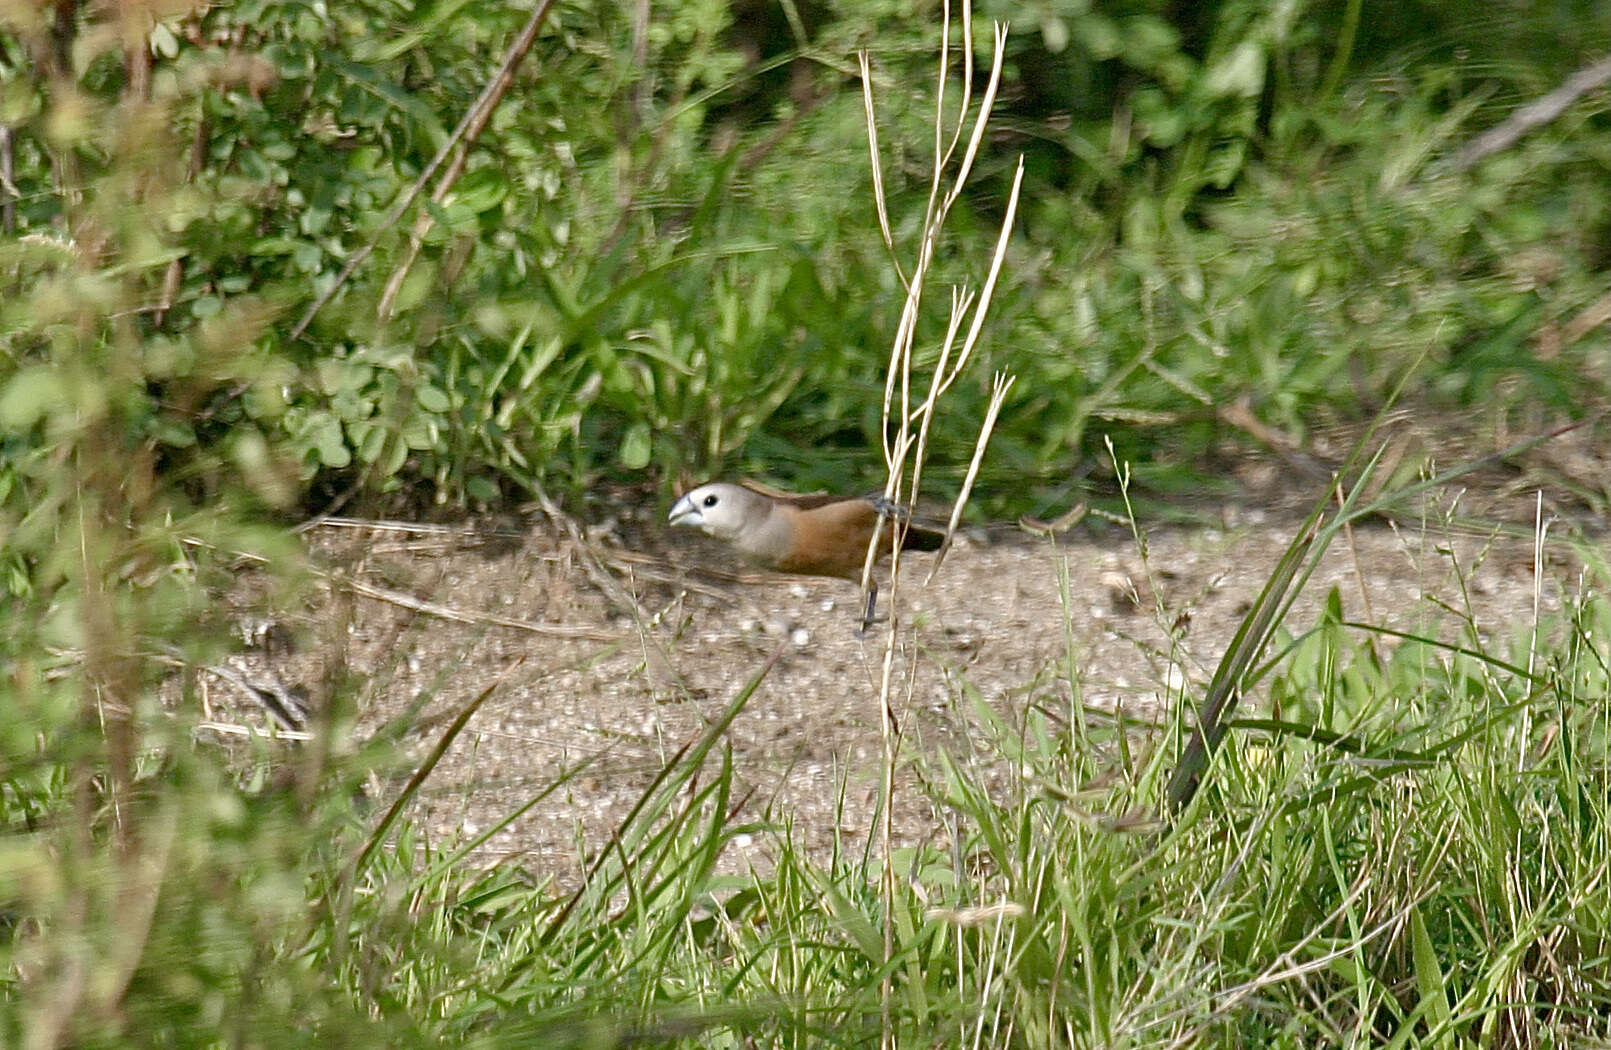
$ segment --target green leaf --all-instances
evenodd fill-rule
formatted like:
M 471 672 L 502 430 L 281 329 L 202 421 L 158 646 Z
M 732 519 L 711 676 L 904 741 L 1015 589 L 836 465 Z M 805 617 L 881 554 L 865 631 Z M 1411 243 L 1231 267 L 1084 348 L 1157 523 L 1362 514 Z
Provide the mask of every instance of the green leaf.
M 1449 1020 L 1450 1012 L 1444 978 L 1438 956 L 1418 907 L 1412 907 L 1409 915 L 1415 978 L 1421 1001 L 1417 1009 L 1424 1008 L 1425 1015 L 1434 1027 L 1443 1025 Z
M 510 189 L 508 180 L 504 173 L 496 168 L 486 167 L 468 173 L 455 185 L 451 200 L 472 212 L 477 214 L 491 210 L 504 200 Z
M 177 56 L 179 49 L 178 41 L 170 28 L 162 22 L 157 22 L 152 29 L 149 40 L 153 53 L 164 58 L 172 59 Z
M 11 429 L 24 429 L 32 426 L 44 416 L 64 406 L 67 401 L 67 388 L 60 375 L 48 366 L 39 365 L 24 369 L 15 375 L 0 394 L 0 423 Z
M 1213 64 L 1207 71 L 1203 81 L 1204 87 L 1212 97 L 1233 97 L 1254 98 L 1262 91 L 1265 79 L 1266 56 L 1264 47 L 1256 39 L 1245 39 L 1237 44 L 1231 53 Z
M 153 436 L 164 445 L 174 448 L 189 448 L 197 445 L 197 438 L 194 430 L 189 424 L 182 421 L 170 419 L 158 419 L 153 428 Z
M 429 412 L 440 414 L 448 412 L 451 407 L 451 401 L 446 393 L 437 387 L 427 384 L 418 388 L 415 393 L 416 399 L 421 408 Z
M 651 432 L 647 422 L 639 421 L 630 426 L 624 436 L 618 453 L 620 462 L 629 469 L 641 469 L 647 466 L 651 459 L 652 443 Z
M 369 422 L 352 422 L 347 425 L 348 436 L 355 447 L 361 461 L 368 463 L 376 462 L 385 450 L 387 434 L 385 427 Z
M 321 461 L 325 466 L 340 469 L 351 464 L 351 455 L 347 445 L 343 439 L 341 424 L 336 418 L 328 413 L 319 413 L 315 418 L 313 428 L 310 436 L 311 442 Z

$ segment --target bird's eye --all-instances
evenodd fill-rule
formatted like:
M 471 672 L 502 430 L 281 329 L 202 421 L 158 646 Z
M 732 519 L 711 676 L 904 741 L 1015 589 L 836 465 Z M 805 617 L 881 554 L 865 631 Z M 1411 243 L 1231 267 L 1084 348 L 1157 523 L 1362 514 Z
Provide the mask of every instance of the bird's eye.
M 702 502 L 705 507 L 714 507 L 719 501 L 718 495 L 711 494 L 706 496 Z

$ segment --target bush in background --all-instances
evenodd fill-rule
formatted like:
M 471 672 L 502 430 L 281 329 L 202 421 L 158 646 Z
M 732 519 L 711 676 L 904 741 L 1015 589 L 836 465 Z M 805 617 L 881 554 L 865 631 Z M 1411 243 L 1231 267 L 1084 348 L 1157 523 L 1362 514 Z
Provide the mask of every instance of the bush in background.
M 98 114 L 130 94 L 160 102 L 168 146 L 145 162 L 181 189 L 160 219 L 164 259 L 142 264 L 137 337 L 176 345 L 246 299 L 260 322 L 243 335 L 265 379 L 170 408 L 157 441 L 164 462 L 181 462 L 248 428 L 284 447 L 321 506 L 338 497 L 482 505 L 544 485 L 579 494 L 594 481 L 745 470 L 811 485 L 862 486 L 876 475 L 877 392 L 901 294 L 875 230 L 853 48 L 874 50 L 896 236 L 913 237 L 927 190 L 931 111 L 932 11 L 905 3 L 858 6 L 697 3 L 666 9 L 560 4 L 447 199 L 435 206 L 420 256 L 404 267 L 410 222 L 378 226 L 488 80 L 524 13 L 475 2 L 412 17 L 391 4 L 244 3 L 192 13 L 181 4 L 141 30 L 143 62 L 100 46 L 112 29 L 86 8 L 54 26 L 16 24 L 5 38 L 11 234 L 77 244 L 76 201 L 111 168 Z M 985 13 L 1016 18 L 1000 120 L 953 243 L 955 259 L 978 258 L 1017 152 L 1031 162 L 1022 220 L 988 339 L 989 363 L 1021 376 L 985 476 L 1020 482 L 991 509 L 1016 511 L 1100 462 L 1101 437 L 1112 435 L 1123 458 L 1178 472 L 1217 437 L 1216 409 L 1246 396 L 1259 418 L 1298 437 L 1318 418 L 1367 414 L 1423 350 L 1432 354 L 1419 390 L 1443 406 L 1544 403 L 1560 413 L 1604 393 L 1604 330 L 1551 343 L 1601 292 L 1611 238 L 1604 108 L 1589 101 L 1468 174 L 1450 169 L 1450 154 L 1476 132 L 1551 88 L 1607 43 L 1592 3 L 1529 20 L 1519 34 L 1468 22 L 1456 4 L 1402 7 L 1392 34 L 1353 5 L 1210 3 L 1175 13 L 1147 2 L 1093 6 L 1071 0 Z M 288 333 L 355 251 L 378 248 L 298 339 Z M 935 436 L 941 459 L 962 460 L 985 390 Z M 20 368 L 35 352 L 14 327 L 6 360 Z M 385 320 L 376 311 L 392 279 L 401 277 Z

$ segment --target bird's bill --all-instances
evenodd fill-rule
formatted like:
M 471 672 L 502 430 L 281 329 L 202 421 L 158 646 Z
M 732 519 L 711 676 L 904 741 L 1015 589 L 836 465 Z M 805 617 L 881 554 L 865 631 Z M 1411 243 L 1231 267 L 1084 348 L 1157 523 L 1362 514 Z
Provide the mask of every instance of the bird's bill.
M 692 501 L 688 495 L 684 495 L 673 505 L 668 518 L 669 524 L 673 526 L 681 526 L 702 527 L 703 522 L 702 514 Z

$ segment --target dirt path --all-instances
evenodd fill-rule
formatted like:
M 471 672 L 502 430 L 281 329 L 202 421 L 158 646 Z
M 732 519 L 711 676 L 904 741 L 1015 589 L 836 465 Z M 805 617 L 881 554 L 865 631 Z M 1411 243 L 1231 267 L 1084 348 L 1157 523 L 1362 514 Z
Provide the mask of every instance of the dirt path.
M 736 583 L 710 571 L 729 560 L 704 536 L 668 535 L 644 515 L 602 527 L 585 547 L 543 523 L 501 531 L 321 527 L 309 540 L 316 558 L 362 589 L 338 615 L 320 601 L 282 615 L 298 643 L 290 652 L 237 657 L 238 667 L 315 689 L 335 656 L 363 681 L 355 735 L 361 737 L 419 704 L 409 736 L 421 755 L 460 706 L 506 675 L 428 783 L 419 814 L 434 835 L 472 834 L 496 822 L 585 758 L 595 760 L 557 795 L 490 840 L 486 850 L 562 876 L 625 814 L 666 756 L 700 732 L 780 646 L 783 654 L 727 734 L 752 818 L 793 816 L 797 842 L 815 851 L 863 844 L 876 794 L 879 747 L 878 681 L 887 627 L 856 639 L 859 594 L 849 583 L 758 575 Z M 961 536 L 933 584 L 924 585 L 927 557 L 909 562 L 901 589 L 897 712 L 910 748 L 974 756 L 981 701 L 1012 726 L 1031 703 L 1066 713 L 1075 697 L 1094 708 L 1150 717 L 1200 688 L 1297 527 L 1295 520 L 1252 517 L 1230 528 L 1160 529 L 1145 536 L 1145 556 L 1124 527 L 1082 525 L 1059 538 Z M 1541 615 L 1559 610 L 1576 568 L 1568 543 L 1552 542 L 1543 578 L 1535 578 L 1531 537 L 1375 524 L 1334 545 L 1288 622 L 1296 630 L 1312 624 L 1319 603 L 1335 587 L 1348 617 L 1452 639 L 1473 630 L 1500 655 L 1524 651 L 1537 593 Z M 909 785 L 897 824 L 911 840 L 932 834 L 927 807 Z M 633 595 L 654 625 L 642 631 L 604 594 L 614 580 Z M 760 840 L 742 842 L 725 861 L 734 871 L 767 863 Z M 650 553 L 629 553 L 617 536 L 634 533 Z M 589 547 L 610 565 L 591 564 Z

